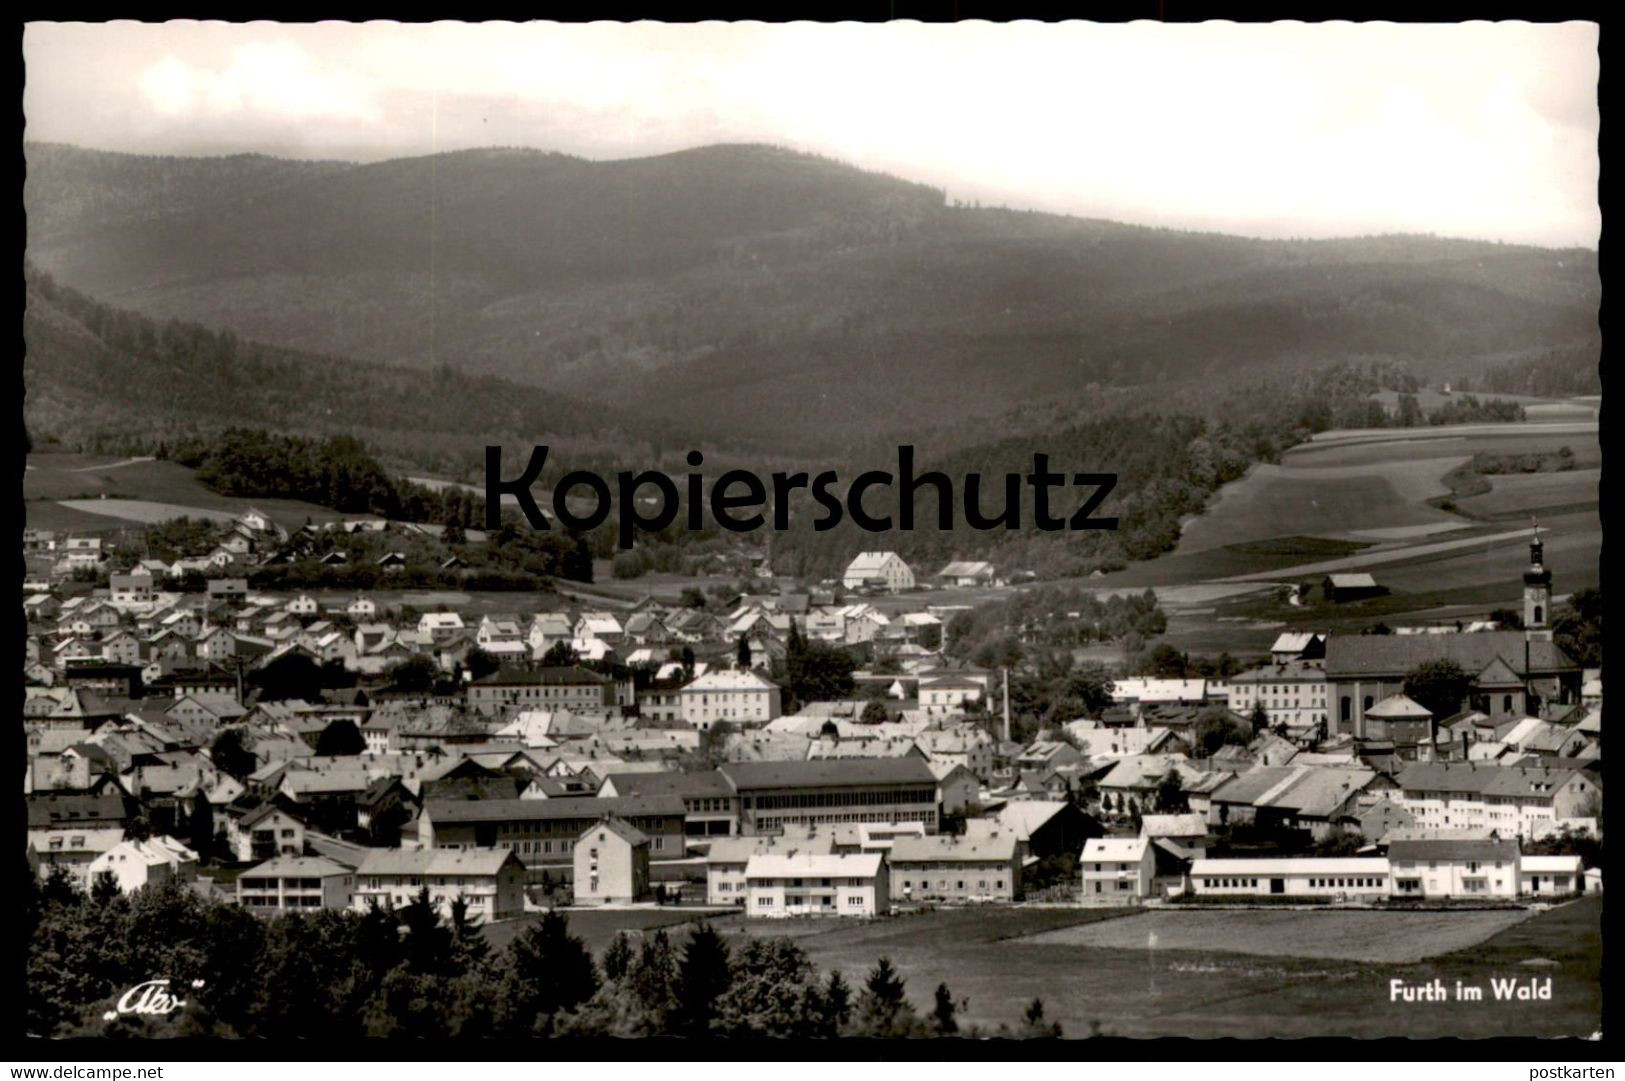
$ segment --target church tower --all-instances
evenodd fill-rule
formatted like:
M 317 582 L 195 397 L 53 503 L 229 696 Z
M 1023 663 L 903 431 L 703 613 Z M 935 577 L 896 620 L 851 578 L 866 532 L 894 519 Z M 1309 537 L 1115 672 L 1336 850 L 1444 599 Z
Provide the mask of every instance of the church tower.
M 1530 551 L 1530 565 L 1523 575 L 1523 615 L 1526 637 L 1529 641 L 1549 641 L 1553 638 L 1550 626 L 1551 572 L 1543 564 L 1543 543 L 1540 538 L 1538 524 L 1534 524 Z

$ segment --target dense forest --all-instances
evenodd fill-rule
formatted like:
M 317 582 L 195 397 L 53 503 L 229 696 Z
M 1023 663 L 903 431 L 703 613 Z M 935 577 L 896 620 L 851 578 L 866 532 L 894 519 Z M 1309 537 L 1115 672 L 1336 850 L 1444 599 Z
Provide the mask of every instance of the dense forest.
M 60 873 L 41 881 L 31 870 L 23 877 L 20 910 L 27 956 L 22 1028 L 31 1036 L 118 1038 L 189 1036 L 342 1040 L 371 1037 L 475 1039 L 571 1036 L 802 1037 L 1060 1036 L 1060 1026 L 1044 1022 L 1042 1002 L 1011 1004 L 1012 1022 L 991 1033 L 960 1025 L 955 1016 L 964 1002 L 939 985 L 932 1012 L 921 1012 L 908 997 L 906 981 L 884 957 L 877 958 L 861 986 L 850 986 L 837 970 L 822 974 L 795 942 L 784 938 L 727 939 L 703 923 L 678 941 L 658 930 L 635 943 L 622 934 L 595 958 L 557 910 L 528 925 L 503 949 L 493 949 L 477 921 L 457 902 L 446 920 L 429 901 L 427 888 L 405 908 L 315 912 L 263 917 L 237 905 L 205 899 L 187 885 L 174 880 L 126 896 L 104 882 L 85 895 Z M 125 990 L 152 979 L 167 979 L 187 1006 L 164 1017 L 117 1013 L 116 1003 Z
M 311 354 L 349 356 L 434 374 L 444 367 L 546 389 L 553 399 L 591 400 L 610 421 L 639 414 L 764 453 L 793 445 L 823 455 L 875 434 L 893 442 L 929 427 L 982 428 L 1007 411 L 1056 400 L 1093 409 L 1144 409 L 1148 400 L 1194 399 L 1248 372 L 1315 371 L 1343 360 L 1405 359 L 1430 380 L 1463 378 L 1558 351 L 1594 366 L 1599 349 L 1597 254 L 1415 236 L 1272 242 L 1014 210 L 952 206 L 938 189 L 767 146 L 714 146 L 638 160 L 592 161 L 525 149 L 479 150 L 359 165 L 200 158 L 155 159 L 28 143 L 24 197 L 32 260 L 63 283 L 103 297 L 125 297 L 152 318 L 188 320 Z M 563 412 L 591 422 L 594 410 L 555 409 L 537 429 L 560 431 Z M 493 428 L 528 401 L 518 394 L 490 410 Z

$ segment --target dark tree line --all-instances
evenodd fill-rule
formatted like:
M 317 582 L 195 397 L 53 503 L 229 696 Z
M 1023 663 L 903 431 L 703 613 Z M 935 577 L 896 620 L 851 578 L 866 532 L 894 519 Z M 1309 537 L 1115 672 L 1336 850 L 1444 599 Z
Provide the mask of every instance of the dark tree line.
M 751 937 L 735 948 L 706 923 L 691 930 L 680 947 L 662 930 L 635 942 L 623 933 L 596 959 L 556 910 L 527 925 L 502 949 L 493 949 L 480 923 L 459 901 L 443 916 L 424 890 L 401 909 L 372 907 L 365 912 L 323 910 L 264 918 L 237 906 L 208 899 L 174 880 L 124 896 L 105 878 L 87 895 L 60 871 L 42 881 L 30 872 L 24 878 L 22 913 L 27 951 L 23 1027 L 31 1036 L 208 1036 L 343 1040 L 360 1037 L 463 1038 L 556 1036 L 825 1037 L 845 1036 L 922 1037 L 959 1034 L 958 1003 L 939 985 L 934 1014 L 923 1018 L 905 996 L 905 981 L 886 958 L 881 958 L 858 989 L 836 970 L 824 975 L 791 939 Z M 105 1016 L 128 988 L 151 979 L 168 979 L 189 1004 L 166 1017 Z M 1033 1003 L 1016 1029 L 1001 1026 L 1000 1035 L 1060 1036 L 1059 1026 L 1042 1023 L 1042 1003 Z

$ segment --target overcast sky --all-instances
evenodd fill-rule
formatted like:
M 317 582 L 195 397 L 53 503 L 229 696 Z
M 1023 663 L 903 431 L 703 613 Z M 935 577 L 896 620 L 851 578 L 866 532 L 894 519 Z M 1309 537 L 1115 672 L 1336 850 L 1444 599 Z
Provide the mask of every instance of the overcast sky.
M 1383 24 L 790 24 L 240 24 L 105 24 L 29 24 L 24 33 L 26 138 L 140 153 L 218 154 L 248 151 L 361 161 L 491 145 L 531 146 L 601 159 L 640 156 L 718 142 L 767 142 L 818 152 L 948 189 L 949 197 L 1146 223 L 1276 237 L 1421 232 L 1551 245 L 1598 245 L 1597 30 L 1593 24 L 1415 26 Z

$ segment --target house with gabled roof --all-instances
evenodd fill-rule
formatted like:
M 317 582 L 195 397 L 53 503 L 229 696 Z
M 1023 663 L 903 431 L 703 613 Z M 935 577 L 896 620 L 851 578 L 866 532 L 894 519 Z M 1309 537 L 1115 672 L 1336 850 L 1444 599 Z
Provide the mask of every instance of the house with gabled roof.
M 650 838 L 639 829 L 610 814 L 587 828 L 576 840 L 573 852 L 573 902 L 578 905 L 631 904 L 649 900 L 652 896 L 650 881 Z
M 426 849 L 370 849 L 357 869 L 353 908 L 363 912 L 372 906 L 401 908 L 411 904 L 424 889 L 442 918 L 450 919 L 454 901 L 465 901 L 469 915 L 487 923 L 516 917 L 524 911 L 524 867 L 511 850 L 504 848 L 478 848 L 466 850 Z
M 916 583 L 913 571 L 894 551 L 873 551 L 861 553 L 850 562 L 843 573 L 842 580 L 844 587 L 850 590 L 869 590 L 893 593 L 915 588 Z
M 266 860 L 281 855 L 303 855 L 307 827 L 278 800 L 268 800 L 242 812 L 229 806 L 225 818 L 226 845 L 236 860 L 244 862 Z

